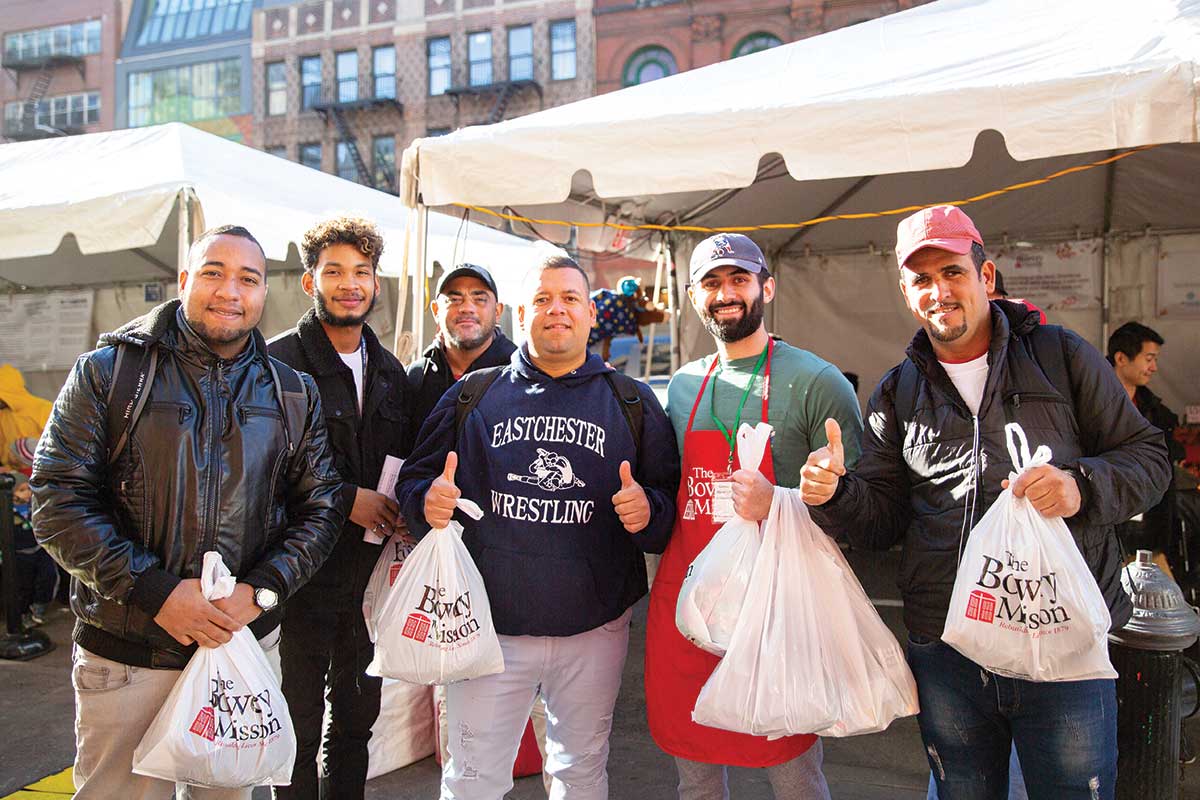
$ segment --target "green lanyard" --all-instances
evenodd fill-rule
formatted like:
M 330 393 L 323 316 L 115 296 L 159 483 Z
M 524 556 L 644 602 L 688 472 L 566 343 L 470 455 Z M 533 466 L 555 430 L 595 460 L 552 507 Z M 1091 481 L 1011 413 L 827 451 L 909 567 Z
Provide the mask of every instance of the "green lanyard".
M 769 342 L 758 358 L 747 386 L 739 403 L 735 423 L 732 429 L 727 429 L 722 421 L 716 414 L 716 394 L 718 374 L 713 374 L 710 404 L 710 416 L 728 443 L 730 448 L 728 465 L 731 469 L 734 459 L 736 440 L 736 433 L 740 426 L 744 407 L 753 388 L 755 380 L 766 361 L 770 346 Z M 723 366 L 719 364 L 717 371 L 719 373 Z M 715 356 L 719 359 L 719 355 Z

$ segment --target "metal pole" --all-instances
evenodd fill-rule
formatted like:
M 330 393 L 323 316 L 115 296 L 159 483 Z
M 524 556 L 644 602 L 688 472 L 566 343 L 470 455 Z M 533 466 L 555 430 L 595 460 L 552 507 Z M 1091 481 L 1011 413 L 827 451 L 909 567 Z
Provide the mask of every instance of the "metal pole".
M 660 239 L 655 253 L 656 268 L 655 281 L 653 293 L 654 301 L 657 305 L 661 292 L 661 286 L 665 265 L 665 243 Z M 643 374 L 643 380 L 649 380 L 651 372 L 654 350 L 654 341 L 656 333 L 656 323 L 650 323 L 648 334 L 648 342 Z
M 426 295 L 427 265 L 427 226 L 428 208 L 422 204 L 417 209 L 418 216 L 417 223 L 417 256 L 415 260 L 416 268 L 414 272 L 414 305 L 413 309 L 414 321 L 413 327 L 415 352 L 421 353 L 426 345 L 425 339 Z
M 668 310 L 670 322 L 670 328 L 671 376 L 678 371 L 680 364 L 680 348 L 681 344 L 680 317 L 678 310 L 678 275 L 670 240 L 666 239 L 664 243 L 665 256 L 669 277 Z

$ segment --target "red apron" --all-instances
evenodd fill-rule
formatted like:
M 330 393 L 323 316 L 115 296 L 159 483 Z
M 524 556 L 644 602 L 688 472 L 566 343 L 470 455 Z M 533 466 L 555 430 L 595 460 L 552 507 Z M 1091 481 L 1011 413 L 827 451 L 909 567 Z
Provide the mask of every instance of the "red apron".
M 691 718 L 699 692 L 721 659 L 687 642 L 675 625 L 676 602 L 688 567 L 720 527 L 708 512 L 706 493 L 692 492 L 690 488 L 709 485 L 712 475 L 729 475 L 729 443 L 720 430 L 691 430 L 696 412 L 719 358 L 715 358 L 704 379 L 690 415 L 683 442 L 682 478 L 677 498 L 676 520 L 672 537 L 660 563 L 650 595 L 646 641 L 645 672 L 646 707 L 650 732 L 660 748 L 671 755 L 698 762 L 745 767 L 767 767 L 781 764 L 804 753 L 817 738 L 812 735 L 798 735 L 775 740 L 698 725 Z M 762 421 L 767 421 L 772 343 L 768 344 L 762 410 Z M 774 483 L 772 451 L 768 445 L 759 471 Z

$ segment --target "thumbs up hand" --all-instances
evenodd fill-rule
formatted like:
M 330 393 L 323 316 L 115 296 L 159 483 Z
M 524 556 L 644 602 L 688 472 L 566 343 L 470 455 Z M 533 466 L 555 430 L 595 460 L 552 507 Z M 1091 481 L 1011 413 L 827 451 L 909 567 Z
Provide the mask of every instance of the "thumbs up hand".
M 844 454 L 840 427 L 835 419 L 826 419 L 825 426 L 828 444 L 810 454 L 801 473 L 800 491 L 802 500 L 809 505 L 822 505 L 830 499 L 837 489 L 839 478 L 845 475 Z
M 461 496 L 461 492 L 454 483 L 458 460 L 455 451 L 450 451 L 447 455 L 443 472 L 434 480 L 426 493 L 424 503 L 424 513 L 427 523 L 434 529 L 446 528 L 451 520 L 456 506 L 456 502 Z
M 646 527 L 650 519 L 651 510 L 649 501 L 642 486 L 634 480 L 629 462 L 622 460 L 619 470 L 621 485 L 619 491 L 611 497 L 615 511 L 627 531 L 632 534 L 637 533 Z

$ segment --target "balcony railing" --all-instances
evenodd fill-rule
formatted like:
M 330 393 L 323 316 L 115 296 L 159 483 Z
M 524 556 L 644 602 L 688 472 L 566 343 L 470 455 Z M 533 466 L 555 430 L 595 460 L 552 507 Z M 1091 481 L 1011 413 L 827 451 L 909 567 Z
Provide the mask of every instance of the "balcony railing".
M 324 111 L 336 107 L 347 109 L 364 108 L 379 106 L 393 107 L 402 109 L 401 103 L 395 97 L 395 77 L 390 75 L 390 93 L 384 94 L 380 92 L 381 85 L 377 79 L 375 95 L 367 94 L 365 86 L 360 87 L 358 79 L 344 79 L 327 86 L 309 85 L 302 87 L 302 108 L 308 110 Z
M 84 129 L 82 125 L 65 124 L 60 126 L 54 126 L 22 117 L 16 118 L 5 118 L 3 128 L 3 134 L 5 138 L 15 141 L 19 141 L 57 137 L 82 133 Z

